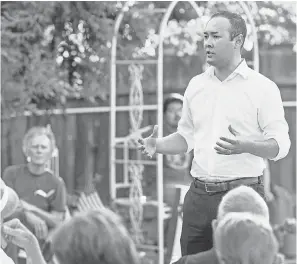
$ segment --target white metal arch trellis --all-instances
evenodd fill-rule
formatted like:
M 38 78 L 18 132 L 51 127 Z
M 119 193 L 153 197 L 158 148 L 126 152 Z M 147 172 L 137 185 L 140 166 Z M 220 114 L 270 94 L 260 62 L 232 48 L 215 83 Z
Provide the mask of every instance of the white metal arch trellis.
M 128 168 L 124 169 L 125 173 L 124 178 L 126 178 L 125 182 L 120 184 L 116 183 L 116 149 L 119 143 L 123 143 L 122 148 L 129 148 L 131 141 L 136 135 L 140 136 L 141 117 L 138 116 L 137 126 L 135 126 L 135 119 L 132 123 L 133 128 L 131 134 L 124 138 L 116 138 L 116 115 L 118 111 L 129 111 L 133 120 L 133 111 L 137 111 L 138 115 L 142 115 L 142 111 L 153 110 L 157 111 L 157 123 L 159 128 L 158 132 L 159 136 L 163 136 L 163 48 L 164 34 L 171 14 L 179 1 L 171 1 L 167 9 L 147 9 L 135 10 L 139 12 L 160 13 L 164 13 L 159 30 L 158 60 L 117 60 L 117 39 L 119 28 L 125 14 L 129 9 L 130 2 L 128 0 L 122 9 L 115 22 L 114 33 L 112 40 L 111 55 L 111 79 L 110 102 L 110 193 L 112 201 L 117 199 L 117 187 L 122 186 L 129 186 L 127 179 L 127 174 Z M 135 68 L 135 65 L 150 64 L 157 64 L 157 105 L 141 105 L 142 93 L 140 79 L 136 80 L 132 89 L 138 89 L 138 98 L 141 98 L 136 103 L 132 100 L 133 105 L 125 106 L 116 106 L 116 91 L 117 85 L 116 76 L 117 64 L 126 65 L 130 65 L 130 69 Z M 121 160 L 122 164 L 139 164 L 137 165 L 153 164 L 157 166 L 157 177 L 158 209 L 158 253 L 159 251 L 158 264 L 164 264 L 164 236 L 163 219 L 164 215 L 163 200 L 163 159 L 162 155 L 157 155 L 157 163 L 150 161 L 128 161 L 127 152 L 123 152 L 127 154 L 125 160 Z M 244 2 L 238 1 L 238 3 L 242 8 L 245 13 L 252 28 L 252 36 L 254 45 L 253 50 L 253 62 L 254 70 L 259 71 L 259 56 L 257 34 L 254 22 L 248 6 Z M 133 193 L 137 192 L 134 186 L 139 186 L 139 180 L 142 169 L 140 166 L 130 168 L 130 171 L 139 171 L 135 178 Z M 196 12 L 199 18 L 203 15 L 199 7 L 195 1 L 188 1 Z M 134 201 L 134 205 L 131 206 L 132 210 L 138 210 L 142 211 L 138 204 Z M 139 190 L 135 197 L 139 197 L 141 190 Z M 137 217 L 140 218 L 138 213 L 136 212 Z M 134 96 L 130 94 L 130 99 Z

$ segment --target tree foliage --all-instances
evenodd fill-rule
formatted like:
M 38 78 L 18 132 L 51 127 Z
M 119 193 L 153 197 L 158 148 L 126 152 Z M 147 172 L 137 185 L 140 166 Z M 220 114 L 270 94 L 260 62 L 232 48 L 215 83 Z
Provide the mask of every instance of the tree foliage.
M 68 98 L 83 98 L 93 101 L 99 97 L 105 99 L 109 88 L 109 70 L 111 42 L 114 30 L 115 20 L 125 2 L 109 2 L 99 1 L 85 2 L 69 1 L 47 2 L 1 2 L 1 77 L 2 95 L 1 100 L 2 114 L 7 114 L 13 112 L 22 112 L 26 109 L 33 111 L 39 108 L 53 108 L 65 106 Z M 117 52 L 119 59 L 142 57 L 155 57 L 157 53 L 159 25 L 163 14 L 141 13 L 139 9 L 167 8 L 169 3 L 156 1 L 146 2 L 129 2 L 129 6 L 119 29 Z M 201 35 L 204 24 L 212 13 L 218 10 L 227 9 L 241 13 L 245 17 L 243 10 L 236 2 L 197 2 L 203 14 L 203 18 L 198 18 L 195 12 L 188 2 L 180 1 L 172 13 L 165 35 L 164 47 L 178 56 L 185 56 L 197 53 L 202 47 L 203 39 Z M 294 45 L 296 41 L 296 5 L 292 2 L 266 2 L 247 2 L 256 24 L 259 43 L 260 47 L 268 48 L 272 46 L 284 44 Z M 247 52 L 253 48 L 248 38 L 246 46 Z M 124 78 L 126 72 L 119 73 L 119 78 Z

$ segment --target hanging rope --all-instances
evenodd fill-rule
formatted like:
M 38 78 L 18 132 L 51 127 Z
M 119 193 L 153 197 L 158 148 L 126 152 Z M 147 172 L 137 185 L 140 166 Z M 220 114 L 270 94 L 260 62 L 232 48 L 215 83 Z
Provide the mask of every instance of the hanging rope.
M 131 130 L 130 134 L 131 133 L 132 133 L 139 129 L 143 119 L 143 91 L 141 81 L 143 77 L 142 78 L 142 73 L 144 68 L 143 65 L 130 64 L 129 68 L 131 84 L 130 90 L 129 101 L 130 106 L 136 106 L 133 110 L 133 108 L 129 111 Z
M 143 209 L 141 201 L 142 194 L 143 195 L 141 182 L 142 178 L 142 174 L 144 169 L 143 165 L 130 165 L 129 167 L 130 177 L 132 181 L 131 184 L 129 195 L 129 197 L 131 204 L 129 211 L 130 218 L 132 229 L 132 235 L 134 239 L 134 240 L 137 244 L 143 242 L 143 236 L 141 228 L 142 224 L 143 216 Z
M 143 208 L 141 202 L 141 198 L 143 194 L 141 179 L 142 181 L 142 174 L 144 169 L 143 165 L 129 164 L 129 170 L 131 183 L 129 195 L 129 199 L 131 204 L 129 211 L 130 218 L 132 229 L 132 234 L 136 243 L 140 243 L 143 242 L 143 237 L 142 233 L 141 228 L 143 217 Z M 131 129 L 130 130 L 130 134 L 137 133 L 140 129 L 141 124 L 143 119 L 143 91 L 141 82 L 142 78 L 142 74 L 144 67 L 142 65 L 130 64 L 129 69 L 131 84 L 129 98 L 129 102 L 130 106 L 137 106 L 134 108 L 132 107 L 129 113 Z M 135 138 L 130 138 L 130 144 L 135 145 Z

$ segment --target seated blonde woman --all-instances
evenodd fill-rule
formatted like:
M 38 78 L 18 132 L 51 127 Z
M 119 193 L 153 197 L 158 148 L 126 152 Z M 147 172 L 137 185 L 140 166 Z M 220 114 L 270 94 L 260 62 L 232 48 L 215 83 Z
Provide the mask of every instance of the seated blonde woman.
M 274 264 L 277 258 L 278 244 L 271 226 L 263 217 L 244 212 L 236 213 L 229 213 L 220 221 L 214 234 L 214 245 L 220 264 Z
M 55 255 L 55 263 L 62 264 L 71 264 L 75 263 L 92 264 L 138 264 L 139 261 L 135 246 L 126 229 L 117 215 L 108 209 L 104 208 L 98 210 L 80 214 L 65 222 L 54 231 L 52 239 L 52 249 Z
M 51 158 L 56 147 L 54 135 L 51 130 L 45 127 L 32 127 L 26 134 L 23 140 L 23 151 L 27 160 L 27 164 L 16 165 L 8 167 L 4 172 L 3 179 L 7 186 L 11 187 L 15 191 L 19 197 L 21 202 L 19 207 L 16 212 L 11 218 L 17 217 L 34 233 L 42 245 L 48 235 L 49 231 L 54 228 L 63 221 L 66 207 L 66 191 L 64 183 L 62 179 L 56 176 L 47 168 L 47 164 Z

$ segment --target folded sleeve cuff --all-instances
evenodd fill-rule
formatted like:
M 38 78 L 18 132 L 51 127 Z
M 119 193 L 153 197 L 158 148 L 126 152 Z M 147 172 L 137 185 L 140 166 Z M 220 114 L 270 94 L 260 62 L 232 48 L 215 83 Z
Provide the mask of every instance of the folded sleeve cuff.
M 279 148 L 279 151 L 276 157 L 270 159 L 270 160 L 275 161 L 277 161 L 287 156 L 288 153 L 290 149 L 291 143 L 290 139 L 288 135 L 282 136 L 284 135 L 278 136 L 279 135 L 275 135 L 273 136 L 267 136 L 266 139 L 272 139 L 276 140 L 277 143 Z

